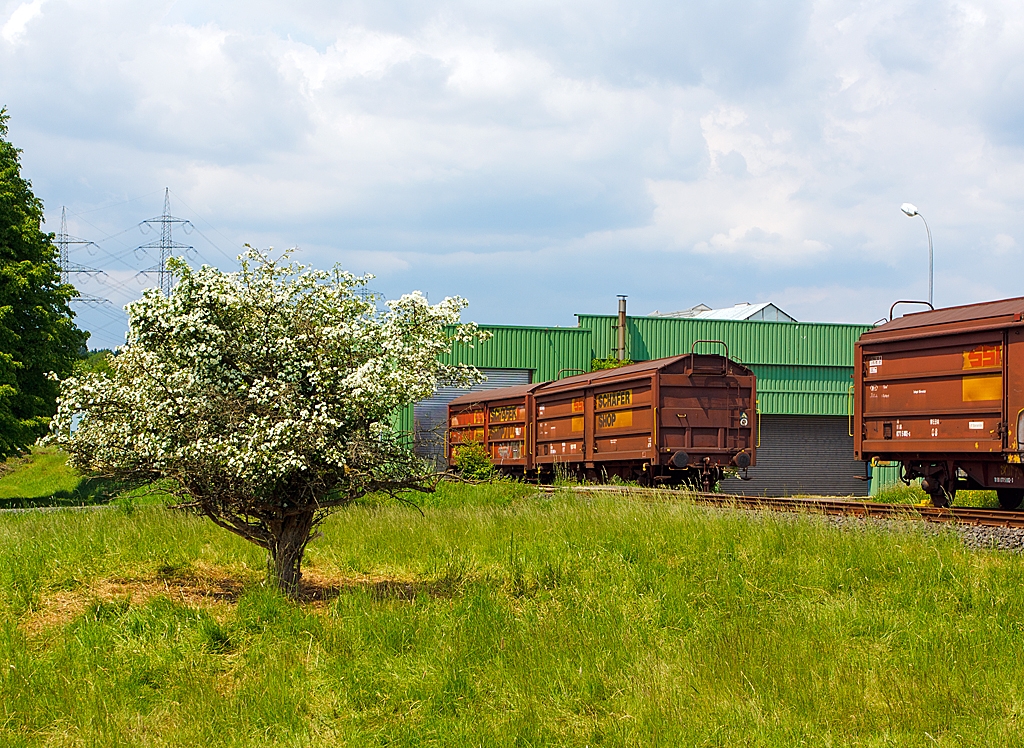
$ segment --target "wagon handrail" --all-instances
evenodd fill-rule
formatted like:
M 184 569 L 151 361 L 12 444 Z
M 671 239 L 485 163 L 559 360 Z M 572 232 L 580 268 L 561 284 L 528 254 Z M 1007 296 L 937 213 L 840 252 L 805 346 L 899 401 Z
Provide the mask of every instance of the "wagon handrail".
M 575 368 L 562 368 L 557 372 L 556 377 L 556 381 L 560 379 L 564 371 L 565 372 L 571 372 L 588 373 L 588 371 L 583 369 Z
M 854 412 L 855 408 L 850 406 L 854 405 L 854 397 L 855 385 L 850 384 L 848 388 L 846 400 L 848 420 L 848 434 L 850 437 L 854 437 L 853 426 Z
M 720 340 L 704 339 L 699 339 L 692 342 L 690 354 L 693 355 L 695 352 L 695 348 L 698 343 L 705 343 L 718 344 L 724 347 L 726 352 L 726 358 L 729 358 L 729 351 L 728 346 L 725 342 Z
M 929 301 L 909 300 L 898 300 L 891 305 L 889 316 L 889 321 L 893 321 L 893 312 L 897 305 L 904 304 L 913 304 L 926 305 L 934 312 L 934 306 Z
M 760 406 L 759 399 L 755 399 L 755 410 L 757 421 L 757 433 L 756 438 L 755 449 L 760 448 L 761 444 L 761 411 Z
M 693 371 L 695 350 L 696 345 L 700 343 L 720 344 L 725 350 L 725 361 L 723 361 L 723 367 L 722 374 L 727 376 L 729 369 L 729 361 L 730 359 L 728 346 L 723 340 L 700 339 L 692 342 L 691 347 L 689 364 L 691 372 Z

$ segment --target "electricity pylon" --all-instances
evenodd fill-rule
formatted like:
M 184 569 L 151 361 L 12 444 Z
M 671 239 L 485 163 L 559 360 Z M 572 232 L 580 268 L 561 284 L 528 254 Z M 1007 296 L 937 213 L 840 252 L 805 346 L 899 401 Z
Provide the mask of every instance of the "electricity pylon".
M 186 251 L 195 249 L 191 246 L 173 241 L 172 229 L 175 224 L 180 224 L 183 229 L 191 226 L 191 222 L 185 219 L 177 218 L 170 215 L 169 200 L 169 188 L 165 188 L 164 210 L 161 216 L 145 220 L 140 225 L 154 226 L 159 224 L 160 230 L 160 240 L 141 245 L 137 249 L 144 250 L 155 249 L 159 251 L 158 264 L 140 272 L 157 274 L 160 288 L 165 295 L 169 295 L 173 284 L 173 277 L 167 266 L 167 261 L 175 250 L 182 250 Z

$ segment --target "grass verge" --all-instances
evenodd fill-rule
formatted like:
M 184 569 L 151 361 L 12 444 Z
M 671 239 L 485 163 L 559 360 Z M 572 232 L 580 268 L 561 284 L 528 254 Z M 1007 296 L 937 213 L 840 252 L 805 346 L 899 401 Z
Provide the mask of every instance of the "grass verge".
M 335 514 L 308 552 L 309 601 L 291 604 L 261 584 L 264 560 L 257 549 L 194 517 L 151 506 L 123 512 L 0 515 L 0 745 L 136 746 L 535 745 L 981 746 L 1021 744 L 1024 696 L 1019 663 L 1024 660 L 1024 559 L 1015 555 L 965 550 L 951 533 L 929 534 L 913 523 L 892 531 L 868 523 L 844 532 L 817 518 L 709 510 L 684 503 L 648 503 L 562 491 L 542 498 L 519 486 L 445 487 L 420 514 L 403 507 L 366 504 Z

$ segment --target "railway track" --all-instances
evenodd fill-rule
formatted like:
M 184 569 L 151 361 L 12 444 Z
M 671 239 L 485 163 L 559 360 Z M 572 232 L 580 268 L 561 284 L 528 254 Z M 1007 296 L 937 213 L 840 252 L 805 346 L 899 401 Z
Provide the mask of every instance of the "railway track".
M 698 504 L 758 510 L 813 513 L 867 518 L 917 520 L 940 523 L 1024 529 L 1024 512 L 974 508 L 945 508 L 900 504 L 885 504 L 868 501 L 827 497 L 771 497 L 725 494 L 684 492 L 667 489 L 615 486 L 572 486 L 570 490 L 583 493 L 614 493 L 656 499 L 685 499 Z M 550 486 L 538 486 L 538 490 L 550 493 L 560 489 Z

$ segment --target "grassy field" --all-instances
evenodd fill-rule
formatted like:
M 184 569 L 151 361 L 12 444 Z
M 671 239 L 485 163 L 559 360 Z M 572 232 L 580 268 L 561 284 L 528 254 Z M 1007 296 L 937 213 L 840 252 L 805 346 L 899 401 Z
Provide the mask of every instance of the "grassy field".
M 448 486 L 424 504 L 424 516 L 405 507 L 368 503 L 335 514 L 308 552 L 306 602 L 290 603 L 263 584 L 264 559 L 255 548 L 202 520 L 153 506 L 0 515 L 0 746 L 662 745 L 992 746 L 1024 744 L 1024 558 L 1006 553 L 965 550 L 952 534 L 925 535 L 915 524 L 893 533 L 871 526 L 844 532 L 819 519 L 711 511 L 687 504 L 559 493 L 542 497 L 520 484 Z
M 105 490 L 109 487 L 105 482 L 84 478 L 76 471 L 67 466 L 67 456 L 54 448 L 34 448 L 32 453 L 23 457 L 11 458 L 0 464 L 0 509 L 21 508 L 40 506 L 76 506 L 102 503 L 110 499 Z

